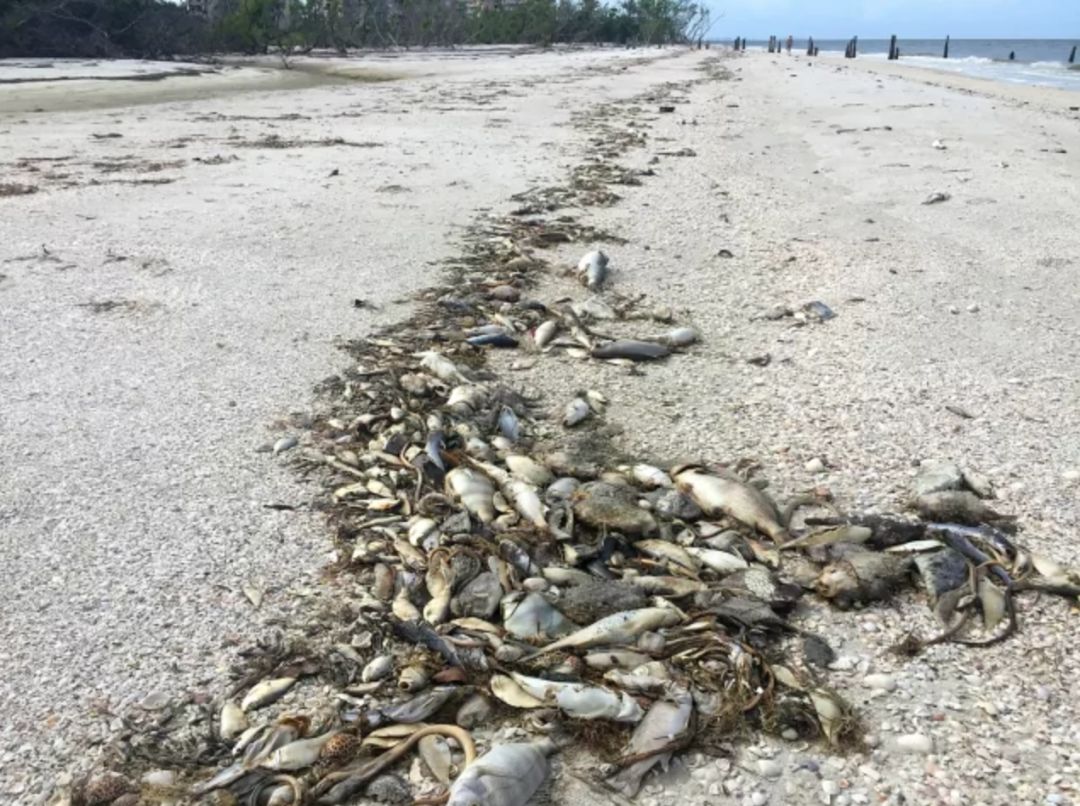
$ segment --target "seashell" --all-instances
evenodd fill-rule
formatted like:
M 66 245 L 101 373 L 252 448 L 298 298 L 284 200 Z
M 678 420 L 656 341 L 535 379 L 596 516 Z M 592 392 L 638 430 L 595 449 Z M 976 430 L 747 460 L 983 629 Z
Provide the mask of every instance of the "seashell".
M 565 476 L 557 479 L 549 485 L 545 491 L 545 501 L 550 504 L 556 501 L 562 501 L 569 500 L 576 491 L 580 487 L 581 483 L 578 479 L 571 477 Z
M 284 695 L 296 682 L 296 677 L 283 677 L 263 681 L 253 687 L 243 699 L 240 708 L 245 712 L 265 706 L 274 702 Z
M 393 659 L 390 655 L 380 655 L 369 662 L 363 669 L 361 673 L 361 680 L 366 683 L 380 680 L 386 677 L 392 672 L 394 664 Z
M 266 806 L 296 806 L 295 793 L 293 786 L 290 784 L 281 784 L 270 791 L 269 797 L 266 801 Z
M 403 669 L 398 677 L 398 688 L 403 691 L 410 692 L 416 692 L 424 688 L 428 683 L 430 679 L 430 674 L 426 668 L 420 664 L 410 664 Z
M 248 728 L 248 721 L 242 709 L 231 700 L 222 707 L 219 718 L 219 735 L 223 740 L 230 741 L 239 735 Z
M 319 760 L 327 765 L 336 766 L 341 764 L 350 759 L 360 747 L 360 742 L 357 736 L 351 733 L 336 733 L 321 748 Z

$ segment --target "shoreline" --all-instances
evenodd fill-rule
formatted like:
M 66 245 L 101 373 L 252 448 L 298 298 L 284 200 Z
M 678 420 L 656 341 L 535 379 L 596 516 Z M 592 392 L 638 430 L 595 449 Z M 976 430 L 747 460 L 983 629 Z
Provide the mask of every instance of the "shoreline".
M 775 293 L 776 263 L 788 257 L 796 257 L 800 266 L 806 262 L 817 270 L 830 271 L 822 263 L 830 251 L 845 250 L 851 247 L 842 237 L 837 238 L 842 246 L 834 246 L 825 238 L 798 241 L 780 237 L 777 230 L 792 226 L 791 214 L 782 195 L 780 207 L 766 208 L 772 219 L 765 224 L 766 233 L 748 231 L 739 216 L 761 221 L 761 201 L 754 187 L 755 182 L 768 182 L 769 172 L 774 166 L 759 166 L 753 158 L 756 149 L 773 151 L 780 156 L 769 156 L 768 160 L 784 160 L 785 169 L 796 175 L 826 175 L 826 180 L 839 186 L 850 179 L 839 160 L 851 158 L 850 150 L 824 143 L 836 143 L 839 129 L 859 130 L 838 126 L 836 131 L 814 132 L 811 144 L 817 151 L 816 161 L 806 162 L 805 156 L 795 154 L 798 146 L 778 134 L 764 136 L 753 127 L 767 123 L 776 126 L 776 120 L 756 111 L 747 101 L 757 101 L 768 92 L 769 82 L 781 82 L 781 77 L 758 63 L 754 65 L 753 85 L 747 85 L 745 98 L 737 81 L 730 86 L 698 88 L 691 93 L 688 107 L 680 106 L 677 118 L 684 123 L 692 117 L 695 126 L 678 128 L 674 117 L 666 120 L 661 116 L 656 124 L 659 128 L 657 142 L 666 137 L 674 141 L 690 141 L 694 151 L 708 160 L 708 169 L 703 169 L 696 156 L 669 156 L 662 159 L 656 170 L 660 178 L 651 180 L 641 188 L 617 188 L 624 199 L 613 207 L 592 211 L 588 219 L 614 231 L 632 232 L 634 236 L 628 246 L 611 249 L 616 256 L 615 287 L 624 292 L 637 287 L 671 295 L 680 309 L 690 311 L 696 322 L 705 323 L 706 343 L 702 353 L 690 353 L 689 364 L 672 362 L 669 371 L 665 366 L 647 371 L 655 388 L 675 391 L 673 403 L 678 407 L 689 404 L 697 414 L 705 396 L 692 394 L 690 390 L 679 390 L 680 377 L 699 373 L 715 382 L 727 382 L 730 373 L 746 384 L 745 388 L 775 394 L 796 379 L 784 372 L 785 361 L 813 360 L 817 349 L 814 339 L 835 339 L 836 329 L 858 343 L 859 330 L 849 328 L 853 318 L 857 324 L 880 327 L 883 322 L 861 317 L 856 308 L 838 307 L 842 317 L 836 322 L 822 326 L 833 330 L 792 330 L 789 334 L 781 330 L 772 350 L 784 350 L 772 372 L 785 373 L 779 377 L 766 376 L 765 384 L 758 384 L 763 374 L 756 369 L 741 368 L 724 355 L 729 348 L 717 342 L 733 340 L 751 350 L 759 349 L 761 332 L 750 329 L 743 320 L 753 305 L 764 308 L 765 302 L 754 299 L 765 287 Z M 549 375 L 526 371 L 521 377 L 546 392 L 545 400 L 555 404 L 576 384 L 602 382 L 619 392 L 612 397 L 611 421 L 627 424 L 633 422 L 646 431 L 630 435 L 635 448 L 646 449 L 654 454 L 661 446 L 655 443 L 669 433 L 680 449 L 702 446 L 702 435 L 686 427 L 654 418 L 650 397 L 619 371 L 600 368 L 593 377 L 575 377 L 574 366 L 563 368 L 546 366 Z M 711 241 L 711 236 L 694 235 L 697 227 L 686 228 L 678 216 L 685 215 L 687 197 L 706 208 L 708 216 L 697 220 L 715 223 L 721 215 L 734 218 L 734 231 L 724 230 L 724 243 L 734 247 L 733 265 L 757 278 L 744 287 L 735 282 L 716 277 L 715 243 L 694 243 L 694 236 Z M 783 786 L 796 780 L 805 783 L 810 797 L 816 797 L 816 781 L 803 782 L 805 776 L 793 775 L 791 781 L 769 784 L 736 772 L 722 776 L 725 792 L 733 788 L 733 796 L 773 790 L 772 794 L 787 803 L 799 803 L 797 791 L 784 793 Z M 905 211 L 891 206 L 892 202 L 883 198 L 874 201 L 856 198 L 851 201 L 853 207 L 862 204 L 885 210 L 885 224 L 891 237 L 901 238 L 913 226 L 934 228 L 929 222 L 912 221 Z M 775 476 L 786 489 L 806 479 L 805 472 L 799 469 L 804 457 L 793 463 L 782 456 L 793 448 L 797 452 L 807 450 L 811 439 L 809 434 L 803 443 L 791 442 L 786 452 L 778 449 L 773 461 L 780 467 L 770 467 L 769 477 Z M 829 478 L 849 500 L 859 501 L 858 479 L 846 477 L 845 466 L 852 468 L 867 457 L 841 454 L 828 456 L 828 468 L 836 470 L 836 479 Z M 832 276 L 828 279 L 813 277 L 805 281 L 793 280 L 786 290 L 789 297 L 793 292 L 793 285 L 805 296 L 818 293 L 817 283 L 834 295 L 847 284 L 848 278 Z M 753 432 L 727 436 L 719 442 L 706 439 L 709 449 L 725 455 L 738 454 L 753 445 Z M 718 298 L 735 300 L 746 307 L 739 319 L 727 315 L 710 304 L 705 289 L 712 291 L 723 289 L 723 282 L 732 282 L 736 285 Z M 873 644 L 874 634 L 860 627 L 868 621 L 861 617 L 848 620 L 856 633 L 846 638 L 853 646 L 863 642 Z M 834 769 L 829 758 L 829 779 L 848 774 L 859 780 L 860 793 L 869 776 L 853 766 Z M 964 655 L 941 648 L 930 658 L 930 667 L 964 659 Z M 715 410 L 706 414 L 706 422 L 738 431 L 738 424 L 730 422 L 730 415 Z M 887 464 L 874 463 L 874 472 L 884 484 L 889 485 L 886 472 L 897 473 L 894 455 Z M 738 147 L 751 142 L 750 155 L 740 155 L 737 159 L 754 163 L 740 167 L 728 163 L 728 151 L 745 150 Z M 886 631 L 896 631 L 899 619 L 872 612 L 875 623 Z M 907 676 L 914 666 L 916 679 L 929 664 L 921 663 L 904 667 L 901 672 L 905 688 L 909 683 Z M 764 413 L 768 402 L 752 390 L 749 405 Z M 826 364 L 813 369 L 836 381 L 843 381 L 845 374 L 829 373 Z M 859 151 L 871 146 L 861 141 L 873 136 L 855 134 L 854 139 Z M 808 219 L 793 219 L 799 223 L 792 228 L 797 232 L 808 226 L 816 226 Z M 651 148 L 627 160 L 632 164 L 643 163 Z M 754 751 L 777 753 L 772 744 L 752 746 Z M 577 259 L 575 250 L 565 250 L 564 257 L 571 264 Z M 839 437 L 827 428 L 813 437 Z M 672 780 L 671 787 L 689 786 L 676 775 Z M 855 675 L 867 671 L 857 664 L 850 682 L 857 683 Z M 702 782 L 702 796 L 715 779 L 711 778 Z M 747 66 L 734 59 L 728 67 L 738 69 Z M 1070 423 L 1068 439 L 1076 441 L 1075 428 Z M 770 428 L 784 428 L 769 415 Z M 953 765 L 946 764 L 946 775 L 953 775 L 956 771 Z M 793 766 L 798 759 L 787 759 L 785 748 L 781 757 Z M 861 86 L 850 91 L 854 97 L 865 90 Z M 766 186 L 767 191 L 783 190 L 781 185 Z M 1030 518 L 1037 518 L 1036 509 L 1026 510 Z M 858 760 L 872 766 L 876 761 L 871 758 Z M 866 293 L 867 286 L 847 290 Z M 879 757 L 876 775 L 881 778 L 881 761 Z M 725 177 L 724 188 L 713 177 Z M 771 98 L 774 103 L 782 102 L 786 96 Z M 831 630 L 838 617 L 829 616 Z M 664 65 L 654 65 L 654 71 L 662 72 Z M 676 764 L 676 769 L 691 774 L 686 768 Z M 672 272 L 670 266 L 677 266 L 681 271 L 677 274 Z M 889 771 L 887 779 L 892 786 L 893 771 Z M 800 127 L 789 124 L 792 132 L 798 132 Z M 1068 442 L 1057 451 L 1063 450 L 1068 455 Z M 850 445 L 833 449 L 851 451 Z M 862 278 L 861 282 L 872 285 L 870 278 Z M 839 670 L 841 681 L 846 680 L 843 670 Z M 910 618 L 917 611 L 909 609 L 907 613 Z M 1038 616 L 1046 620 L 1048 613 L 1042 612 Z M 896 298 L 889 298 L 890 305 L 896 305 Z M 908 91 L 902 87 L 898 90 L 903 96 Z M 848 380 L 856 376 L 849 372 L 845 375 Z M 868 648 L 860 647 L 859 652 L 871 652 Z M 967 192 L 967 199 L 979 197 Z M 881 495 L 881 488 L 875 486 L 875 493 Z M 1067 523 L 1067 509 L 1061 520 Z M 723 112 L 729 108 L 730 120 Z M 904 774 L 910 774 L 912 769 L 903 769 Z M 649 222 L 635 226 L 635 222 Z M 655 792 L 648 795 L 655 800 Z M 850 212 L 839 208 L 845 215 Z M 786 439 L 773 435 L 773 439 Z M 736 111 L 746 107 L 746 112 Z

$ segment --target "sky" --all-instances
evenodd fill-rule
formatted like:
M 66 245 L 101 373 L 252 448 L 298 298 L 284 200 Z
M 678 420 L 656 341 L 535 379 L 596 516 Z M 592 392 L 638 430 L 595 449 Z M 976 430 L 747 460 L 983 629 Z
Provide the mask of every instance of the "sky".
M 1033 38 L 1080 39 L 1080 0 L 705 0 L 712 10 L 713 26 L 710 35 L 720 39 L 739 36 L 760 40 L 774 34 L 783 38 L 790 34 L 797 38 L 811 36 L 820 39 L 849 38 L 855 34 L 865 39 L 882 38 L 895 34 L 902 38 L 943 38 L 947 33 L 954 38 Z

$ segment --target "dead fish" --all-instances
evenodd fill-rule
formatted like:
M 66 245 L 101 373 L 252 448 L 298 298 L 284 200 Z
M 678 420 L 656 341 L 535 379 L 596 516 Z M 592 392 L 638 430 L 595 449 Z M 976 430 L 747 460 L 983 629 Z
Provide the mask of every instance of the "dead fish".
M 635 549 L 655 559 L 671 563 L 694 573 L 700 565 L 699 561 L 684 548 L 678 544 L 659 539 L 647 539 L 634 542 Z
M 563 421 L 564 426 L 569 427 L 573 427 L 582 422 L 591 415 L 592 411 L 588 403 L 582 397 L 577 397 L 570 401 L 566 406 L 564 410 Z
M 696 469 L 689 469 L 674 473 L 676 483 L 681 491 L 686 492 L 705 513 L 712 516 L 724 514 L 769 536 L 774 542 L 781 543 L 787 541 L 788 533 L 779 521 L 779 516 L 774 505 L 760 490 L 733 477 L 724 477 L 708 474 Z
M 951 194 L 944 192 L 933 192 L 921 203 L 924 205 L 931 205 L 944 202 L 951 199 Z
M 811 301 L 803 305 L 803 310 L 815 317 L 820 321 L 824 322 L 836 317 L 835 312 L 829 306 L 822 302 L 818 301 Z
M 705 583 L 699 580 L 673 576 L 647 575 L 640 575 L 628 579 L 629 583 L 643 592 L 655 595 L 677 597 L 689 595 L 707 589 Z
M 694 328 L 685 326 L 672 329 L 665 333 L 649 338 L 651 340 L 671 348 L 681 348 L 689 346 L 697 342 L 700 336 Z
M 643 712 L 636 700 L 627 693 L 585 683 L 552 681 L 511 672 L 511 678 L 527 694 L 543 703 L 556 706 L 570 717 L 578 719 L 607 719 L 619 722 L 635 723 L 641 720 Z
M 838 606 L 846 608 L 856 604 L 888 599 L 898 588 L 902 587 L 908 577 L 911 565 L 908 558 L 874 552 L 856 550 L 846 554 L 842 559 L 827 566 L 822 570 L 816 585 L 817 592 L 823 597 L 834 601 Z
M 451 752 L 446 740 L 441 736 L 425 736 L 419 741 L 418 748 L 419 755 L 435 778 L 445 785 L 450 785 L 450 772 L 452 763 Z
M 656 520 L 651 514 L 637 505 L 635 491 L 627 485 L 616 485 L 601 481 L 583 484 L 574 495 L 574 513 L 577 518 L 594 527 L 604 528 L 630 536 L 638 536 L 653 533 L 657 528 Z
M 643 632 L 680 623 L 683 619 L 682 613 L 672 608 L 652 607 L 620 612 L 604 618 L 555 642 L 544 647 L 534 654 L 535 656 L 569 648 L 586 648 L 594 646 L 625 643 L 634 641 Z
M 489 699 L 483 695 L 478 693 L 469 696 L 456 712 L 455 723 L 466 729 L 473 729 L 487 722 L 493 713 L 492 705 Z
M 584 662 L 591 668 L 602 670 L 619 669 L 633 670 L 650 661 L 650 656 L 639 652 L 628 650 L 604 650 L 587 653 L 584 657 Z
M 423 665 L 414 663 L 403 668 L 398 677 L 398 688 L 403 691 L 410 692 L 415 692 L 420 690 L 425 687 L 430 679 L 431 674 Z
M 445 405 L 453 412 L 462 416 L 467 415 L 483 407 L 488 393 L 484 388 L 474 385 L 459 385 L 452 388 Z
M 505 457 L 504 462 L 512 475 L 528 483 L 539 486 L 545 486 L 551 484 L 554 478 L 550 470 L 530 457 L 518 454 L 510 454 Z
M 915 566 L 918 571 L 920 581 L 927 592 L 930 607 L 943 623 L 948 623 L 951 619 L 953 605 L 945 600 L 954 592 L 967 587 L 970 580 L 970 566 L 961 554 L 950 548 L 941 548 L 936 552 L 917 555 L 914 559 Z
M 581 258 L 578 264 L 578 271 L 582 281 L 590 290 L 597 290 L 602 286 L 607 275 L 608 258 L 601 250 L 594 250 L 589 252 Z
M 441 686 L 428 689 L 406 701 L 381 708 L 380 712 L 385 721 L 408 724 L 422 722 L 437 712 L 453 697 L 462 690 L 458 687 L 454 686 Z
M 569 310 L 571 322 L 571 331 L 578 343 L 590 347 L 592 346 L 592 340 L 579 324 L 573 322 L 573 317 L 585 320 L 614 320 L 618 318 L 617 312 L 599 296 L 592 296 L 583 302 L 576 302 L 571 305 Z
M 394 664 L 393 659 L 390 655 L 380 655 L 368 663 L 363 669 L 361 673 L 361 680 L 366 683 L 382 680 L 392 672 Z
M 441 431 L 437 430 L 429 434 L 425 447 L 425 453 L 434 465 L 445 472 L 446 468 L 442 456 L 442 452 L 445 448 L 444 436 Z
M 260 766 L 266 769 L 278 771 L 294 771 L 311 766 L 319 759 L 323 746 L 341 732 L 333 731 L 316 737 L 294 741 L 274 751 Z
M 716 549 L 690 546 L 685 549 L 688 553 L 711 570 L 719 574 L 728 574 L 749 568 L 747 562 L 739 555 L 726 551 Z
M 293 448 L 298 444 L 297 438 L 293 436 L 287 436 L 279 439 L 275 442 L 272 448 L 273 455 L 277 455 Z
M 545 781 L 550 773 L 547 758 L 556 748 L 549 739 L 540 742 L 499 744 L 468 766 L 451 787 L 447 806 L 524 806 Z
M 436 351 L 427 351 L 415 354 L 421 358 L 420 366 L 447 384 L 454 383 L 466 384 L 471 381 L 458 369 L 455 363 Z
M 508 597 L 502 602 L 503 626 L 511 635 L 524 640 L 565 635 L 577 627 L 539 593 L 530 593 L 518 601 Z
M 248 728 L 247 719 L 242 709 L 233 702 L 227 702 L 221 709 L 219 720 L 219 736 L 224 740 L 232 740 Z
M 673 702 L 665 699 L 656 700 L 632 735 L 624 757 L 634 760 L 609 780 L 610 785 L 627 797 L 634 798 L 640 790 L 644 777 L 658 764 L 666 766 L 673 754 L 671 747 L 680 742 L 690 728 L 690 724 L 693 713 L 693 698 L 687 693 Z
M 559 610 L 576 624 L 591 624 L 603 618 L 620 612 L 644 608 L 647 604 L 644 593 L 628 581 L 600 579 L 586 574 L 584 580 L 560 583 L 568 586 L 562 589 L 557 602 Z
M 529 483 L 518 479 L 509 479 L 502 487 L 503 494 L 509 499 L 521 517 L 541 531 L 548 531 L 548 525 L 545 515 L 545 509 L 536 487 Z
M 631 475 L 636 481 L 644 486 L 652 488 L 669 488 L 674 486 L 672 481 L 669 475 L 659 468 L 646 464 L 635 464 L 631 470 Z
M 792 540 L 782 545 L 781 550 L 801 549 L 834 545 L 842 543 L 853 544 L 862 544 L 869 540 L 874 531 L 868 527 L 845 524 L 839 526 L 817 530 Z
M 494 498 L 494 487 L 488 479 L 479 473 L 468 468 L 458 467 L 448 473 L 445 481 L 447 489 L 459 498 L 468 511 L 485 523 L 490 523 L 495 519 Z
M 516 338 L 505 331 L 501 329 L 497 332 L 476 335 L 466 338 L 466 342 L 472 346 L 490 346 L 498 348 L 514 348 L 518 346 L 518 341 Z
M 592 357 L 599 359 L 627 359 L 635 361 L 656 360 L 664 358 L 670 355 L 670 350 L 667 346 L 653 342 L 625 339 L 621 339 L 593 349 L 591 353 Z
M 241 710 L 245 712 L 265 706 L 274 702 L 284 695 L 296 682 L 296 677 L 284 677 L 275 679 L 265 680 L 253 687 L 243 699 L 241 703 Z
M 498 577 L 494 572 L 484 572 L 477 576 L 465 585 L 451 601 L 451 611 L 457 616 L 475 617 L 485 619 L 489 619 L 497 609 L 504 592 Z
M 558 332 L 558 321 L 550 319 L 538 325 L 533 334 L 533 340 L 536 347 L 541 350 L 548 345 Z
M 950 521 L 970 525 L 1015 520 L 1015 516 L 1001 515 L 972 492 L 950 490 L 921 495 L 916 498 L 915 505 L 920 516 L 926 520 L 939 521 Z
M 517 417 L 513 410 L 508 406 L 503 406 L 500 411 L 498 417 L 498 426 L 501 433 L 504 437 L 512 442 L 517 442 L 521 436 L 521 428 Z

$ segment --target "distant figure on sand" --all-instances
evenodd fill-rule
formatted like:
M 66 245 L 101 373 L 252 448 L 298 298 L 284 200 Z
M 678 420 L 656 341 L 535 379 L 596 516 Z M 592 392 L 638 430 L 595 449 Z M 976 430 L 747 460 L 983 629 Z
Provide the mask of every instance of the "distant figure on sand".
M 786 42 L 786 49 L 788 54 L 790 55 L 792 50 L 793 44 L 793 35 L 788 35 Z

